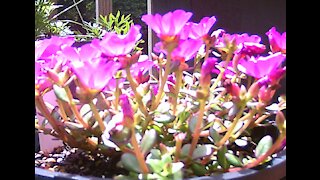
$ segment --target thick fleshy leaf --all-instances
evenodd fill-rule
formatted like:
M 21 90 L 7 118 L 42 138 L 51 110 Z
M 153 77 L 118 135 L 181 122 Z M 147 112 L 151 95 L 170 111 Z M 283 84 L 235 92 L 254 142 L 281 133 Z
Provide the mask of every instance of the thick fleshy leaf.
M 210 137 L 212 138 L 215 144 L 219 142 L 221 138 L 220 134 L 215 130 L 213 126 L 211 126 L 209 130 Z
M 151 149 L 150 152 L 151 154 L 150 159 L 159 159 L 160 161 L 161 157 L 161 151 L 158 149 Z
M 212 153 L 213 149 L 212 145 L 201 145 L 199 146 L 194 150 L 192 155 L 192 159 L 197 159 L 210 155 Z
M 198 116 L 192 116 L 189 122 L 189 130 L 193 133 L 194 133 L 197 121 L 198 121 Z M 200 128 L 202 128 L 201 126 Z
M 148 153 L 153 146 L 154 146 L 157 141 L 158 136 L 155 130 L 153 129 L 151 129 L 145 133 L 141 141 L 141 150 L 143 154 L 144 154 Z
M 155 115 L 154 120 L 155 121 L 161 123 L 168 123 L 173 122 L 176 117 L 168 113 L 166 114 L 159 114 Z
M 153 172 L 158 173 L 160 173 L 163 169 L 164 164 L 163 163 L 161 160 L 157 159 L 148 159 L 147 162 L 148 166 L 149 164 Z
M 228 169 L 230 165 L 225 155 L 227 152 L 227 148 L 228 147 L 224 146 L 219 150 L 218 151 L 217 156 L 217 160 L 220 166 L 224 169 Z
M 238 167 L 242 167 L 243 165 L 239 158 L 236 156 L 230 153 L 226 153 L 225 155 L 228 162 L 232 165 Z
M 139 165 L 137 158 L 132 154 L 128 153 L 124 153 L 121 157 L 121 161 L 124 167 L 125 168 L 130 171 L 134 171 L 135 172 L 140 173 L 142 172 Z
M 183 157 L 187 157 L 189 153 L 191 145 L 192 144 L 185 144 L 181 149 L 181 155 L 182 159 Z
M 206 167 L 202 165 L 197 163 L 193 163 L 192 165 L 191 163 L 191 168 L 195 175 L 200 176 L 202 176 L 206 174 L 207 172 L 206 168 L 204 168 Z
M 184 165 L 182 162 L 175 162 L 177 163 L 172 163 L 172 174 L 176 173 L 182 169 Z
M 265 136 L 259 141 L 259 142 L 257 146 L 255 151 L 255 155 L 257 158 L 265 154 L 271 147 L 273 143 L 272 137 L 269 135 Z
M 57 98 L 65 102 L 69 103 L 69 100 L 66 92 L 64 88 L 62 88 L 57 85 L 53 85 L 53 89 L 55 94 Z

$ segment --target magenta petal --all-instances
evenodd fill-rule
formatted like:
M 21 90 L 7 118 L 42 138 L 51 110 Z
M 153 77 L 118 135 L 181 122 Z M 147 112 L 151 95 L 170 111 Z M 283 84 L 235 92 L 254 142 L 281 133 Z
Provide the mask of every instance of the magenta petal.
M 172 12 L 169 12 L 162 16 L 158 14 L 153 15 L 147 14 L 148 15 L 143 15 L 141 19 L 149 26 L 153 29 L 153 30 L 158 36 L 162 35 L 173 36 L 180 34 L 181 31 L 184 26 L 190 18 L 191 18 L 192 14 L 191 12 L 186 12 L 183 10 L 178 9 Z
M 247 60 L 241 59 L 239 62 L 238 69 L 244 73 L 248 74 L 256 78 L 261 78 L 265 76 L 270 74 L 271 72 L 279 67 L 285 59 L 286 58 L 285 55 L 284 55 L 280 53 L 276 53 L 265 57 L 261 56 L 257 58 L 252 57 L 251 59 Z

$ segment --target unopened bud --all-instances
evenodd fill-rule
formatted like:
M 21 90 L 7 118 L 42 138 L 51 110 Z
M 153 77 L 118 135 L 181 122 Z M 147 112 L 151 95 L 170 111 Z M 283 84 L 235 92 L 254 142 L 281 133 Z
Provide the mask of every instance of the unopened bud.
M 256 83 L 253 83 L 250 87 L 246 96 L 247 100 L 251 100 L 249 99 L 256 97 L 258 94 L 261 87 L 259 82 L 254 82 Z

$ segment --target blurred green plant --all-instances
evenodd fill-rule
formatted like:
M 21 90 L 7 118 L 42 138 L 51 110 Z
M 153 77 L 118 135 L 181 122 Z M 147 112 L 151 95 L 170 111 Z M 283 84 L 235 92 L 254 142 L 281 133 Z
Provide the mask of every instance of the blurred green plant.
M 35 0 L 35 39 L 39 39 L 49 37 L 53 35 L 58 35 L 63 36 L 73 34 L 68 25 L 67 26 L 68 22 L 63 22 L 59 20 L 58 20 L 54 17 L 52 17 L 55 10 L 61 7 L 61 5 L 56 5 L 52 2 L 49 0 Z
M 102 39 L 106 31 L 107 32 L 114 32 L 118 34 L 124 35 L 128 32 L 130 28 L 134 23 L 132 19 L 131 18 L 131 14 L 125 15 L 120 13 L 122 12 L 118 11 L 117 12 L 114 16 L 113 12 L 106 16 L 100 15 L 98 20 L 97 23 L 89 22 L 84 22 L 82 27 L 86 30 L 86 34 L 82 35 L 80 31 L 76 31 L 76 40 L 79 41 L 89 41 L 93 39 L 94 38 Z M 136 46 L 135 51 L 139 51 L 143 49 L 142 48 L 137 46 L 140 44 L 146 42 L 142 39 L 137 42 Z

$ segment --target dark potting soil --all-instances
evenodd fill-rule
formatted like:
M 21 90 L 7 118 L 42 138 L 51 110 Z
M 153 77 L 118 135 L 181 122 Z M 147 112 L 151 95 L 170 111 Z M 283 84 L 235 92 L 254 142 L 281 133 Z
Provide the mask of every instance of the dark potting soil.
M 118 162 L 120 160 L 120 156 L 116 157 L 107 157 L 102 154 L 95 154 L 81 150 L 76 148 L 58 147 L 59 148 L 55 148 L 53 152 L 49 153 L 44 152 L 40 151 L 37 153 L 35 153 L 35 167 L 46 169 L 50 171 L 59 172 L 64 172 L 73 174 L 77 174 L 83 176 L 93 176 L 101 178 L 111 178 L 116 175 L 123 174 L 128 174 L 127 170 L 115 166 Z

